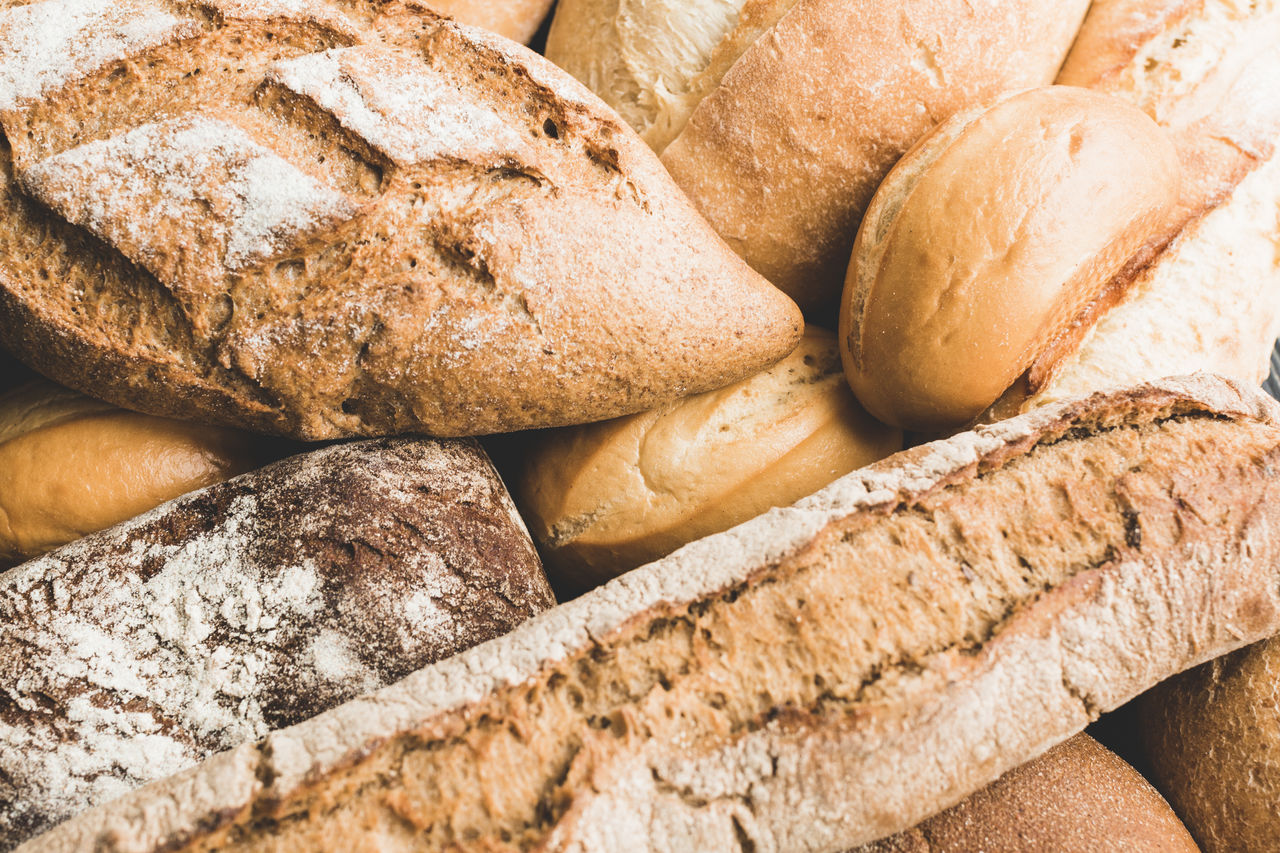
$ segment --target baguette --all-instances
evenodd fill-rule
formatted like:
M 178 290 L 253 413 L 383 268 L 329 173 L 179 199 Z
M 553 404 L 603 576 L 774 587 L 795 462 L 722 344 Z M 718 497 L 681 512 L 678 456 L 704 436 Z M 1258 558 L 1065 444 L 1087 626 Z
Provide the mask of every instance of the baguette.
M 0 575 L 0 850 L 10 850 L 20 841 L 90 806 L 197 763 L 206 757 L 299 721 L 489 638 L 554 604 L 530 541 L 504 488 L 478 446 L 413 440 L 387 441 L 333 447 L 290 459 L 193 494 Z
M 381 849 L 711 850 L 842 849 L 908 828 L 1082 729 L 1091 719 L 1175 672 L 1280 629 L 1280 410 L 1253 388 L 1199 376 L 1075 401 L 909 451 L 844 478 L 808 500 L 699 542 L 524 624 L 514 632 L 291 729 L 215 757 L 202 766 L 74 819 L 28 847 L 26 851 L 337 850 L 375 844 Z
M 798 342 L 802 324 L 796 305 L 744 265 L 695 213 L 646 146 L 589 92 L 550 63 L 507 39 L 446 21 L 412 3 L 343 3 L 353 16 L 322 0 L 218 0 L 169 6 L 144 0 L 41 0 L 0 11 L 0 229 L 0 342 L 53 380 L 128 408 L 308 440 L 403 433 L 474 434 L 585 422 L 629 413 L 743 378 L 784 357 Z

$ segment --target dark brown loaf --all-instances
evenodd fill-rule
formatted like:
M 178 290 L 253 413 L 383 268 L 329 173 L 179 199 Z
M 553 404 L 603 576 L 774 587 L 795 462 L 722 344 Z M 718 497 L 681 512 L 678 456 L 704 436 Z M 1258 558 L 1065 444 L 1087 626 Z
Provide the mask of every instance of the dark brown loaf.
M 746 377 L 786 355 L 799 340 L 801 321 L 795 304 L 742 264 L 692 209 L 649 149 L 591 93 L 539 56 L 504 39 L 438 18 L 414 3 L 343 2 L 349 16 L 324 0 L 214 0 L 172 4 L 149 0 L 0 1 L 0 268 L 0 342 L 61 383 L 148 413 L 208 420 L 306 439 L 412 432 L 458 435 L 577 423 L 625 414 Z
M 857 849 L 849 853 L 1022 853 L 1029 851 L 1068 851 L 1074 853 L 1196 853 L 1200 850 L 1168 804 L 1138 772 L 1087 735 L 1081 734 L 1010 772 L 956 806 L 903 833 Z
M 0 849 L 5 850 L 81 810 L 197 763 L 209 755 L 290 725 L 496 635 L 554 604 L 531 542 L 487 458 L 475 444 L 386 440 L 331 448 L 295 458 L 179 499 L 138 518 L 0 575 Z
M 1201 376 L 1072 402 L 913 450 L 848 476 L 812 498 L 699 542 L 528 622 L 512 633 L 255 745 L 247 745 L 58 828 L 29 850 L 338 850 L 376 843 L 381 850 L 440 849 L 656 850 L 837 849 L 898 832 L 953 804 L 1166 676 L 1280 629 L 1280 430 L 1276 404 L 1248 387 Z

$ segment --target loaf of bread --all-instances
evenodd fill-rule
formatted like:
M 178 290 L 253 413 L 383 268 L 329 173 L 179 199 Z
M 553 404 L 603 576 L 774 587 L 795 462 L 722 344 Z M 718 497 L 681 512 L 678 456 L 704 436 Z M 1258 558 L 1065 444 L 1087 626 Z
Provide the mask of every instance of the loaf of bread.
M 1153 777 L 1207 853 L 1248 853 L 1274 850 L 1280 837 L 1280 662 L 1280 640 L 1273 638 L 1213 661 L 1159 685 L 1139 700 L 1143 738 Z
M 857 849 L 856 853 L 1022 853 L 1029 851 L 1049 851 L 1137 853 L 1198 853 L 1199 849 L 1170 806 L 1139 773 L 1088 735 L 1081 734 L 1014 770 L 951 809 L 906 832 Z
M 1280 4 L 1272 0 L 1244 3 L 1231 0 L 1096 0 L 1058 82 L 1097 89 L 1139 105 L 1171 134 L 1183 164 L 1182 196 L 1168 232 L 1160 234 L 1121 271 L 1089 317 L 1036 367 L 992 415 L 997 417 L 1107 387 L 1127 385 L 1174 373 L 1209 371 L 1257 384 L 1266 376 L 1268 358 L 1280 329 L 1280 265 L 1275 262 L 1280 224 L 1280 50 Z
M 554 0 L 429 0 L 429 5 L 436 10 L 449 15 L 464 23 L 485 28 L 522 43 L 527 43 L 533 36 L 547 15 Z
M 727 529 L 775 507 L 789 505 L 850 472 L 902 449 L 903 433 L 878 423 L 861 409 L 846 384 L 834 335 L 811 326 L 797 349 L 779 364 L 740 383 L 630 417 L 543 434 L 531 441 L 512 490 L 544 557 L 549 577 L 562 596 L 580 593 L 692 541 Z
M 956 0 L 666 0 L 633 4 L 622 0 L 560 0 L 549 36 L 546 55 L 589 85 L 643 133 L 677 181 L 725 240 L 755 268 L 800 302 L 816 322 L 831 324 L 858 224 L 876 188 L 897 159 L 935 124 L 1002 91 L 1052 84 L 1079 28 L 1089 0 L 975 2 Z
M 128 412 L 40 380 L 0 396 L 0 566 L 11 565 L 133 517 L 178 496 L 227 479 L 265 463 L 277 448 L 271 443 L 238 431 Z
M 531 542 L 512 503 L 482 451 L 472 444 L 384 440 L 327 448 L 202 490 L 0 575 L 0 849 L 4 850 L 84 809 L 195 764 L 206 757 L 297 722 L 505 631 L 554 603 Z
M 877 191 L 854 245 L 840 312 L 841 347 L 848 378 L 861 404 L 883 421 L 923 433 L 962 428 L 982 415 L 1098 298 L 1116 272 L 1162 227 L 1179 199 L 1179 157 L 1167 135 L 1142 111 L 1120 99 L 1078 88 L 1053 86 L 1000 96 L 946 120 L 900 160 Z
M 1280 621 L 1280 407 L 1252 388 L 1201 376 L 1071 402 L 905 452 L 840 480 L 811 498 L 699 542 L 527 622 L 512 632 L 298 726 L 281 731 L 64 824 L 26 849 L 60 851 L 437 849 L 632 850 L 841 849 L 901 831 L 964 798 L 1170 674 L 1277 631 Z
M 647 147 L 585 88 L 543 59 L 506 39 L 439 18 L 413 3 L 342 3 L 351 16 L 325 0 L 220 0 L 172 6 L 147 0 L 45 0 L 0 10 L 0 126 L 9 145 L 0 148 L 0 343 L 54 380 L 129 408 L 306 439 L 411 432 L 458 435 L 577 423 L 625 414 L 748 377 L 791 352 L 802 330 L 796 305 L 745 266 L 696 214 Z

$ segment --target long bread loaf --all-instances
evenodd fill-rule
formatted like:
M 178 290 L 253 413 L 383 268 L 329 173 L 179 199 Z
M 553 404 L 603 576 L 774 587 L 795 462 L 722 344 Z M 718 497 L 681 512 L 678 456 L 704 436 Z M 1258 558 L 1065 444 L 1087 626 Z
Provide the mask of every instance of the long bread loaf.
M 345 850 L 371 844 L 381 850 L 835 850 L 903 830 L 1082 729 L 1092 719 L 1170 674 L 1280 629 L 1280 409 L 1253 389 L 1210 377 L 1194 377 L 1063 404 L 914 450 L 848 476 L 812 498 L 697 543 L 525 624 L 512 633 L 296 727 L 272 735 L 60 827 L 27 850 Z

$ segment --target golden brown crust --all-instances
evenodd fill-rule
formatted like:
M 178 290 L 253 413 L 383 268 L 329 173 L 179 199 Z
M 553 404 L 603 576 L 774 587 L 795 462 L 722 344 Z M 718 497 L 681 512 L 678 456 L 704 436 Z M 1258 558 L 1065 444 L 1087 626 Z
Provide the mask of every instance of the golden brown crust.
M 903 830 L 997 778 L 1173 672 L 1280 628 L 1280 464 L 1277 406 L 1254 390 L 1204 377 L 1077 401 L 910 451 L 845 478 L 812 498 L 691 546 L 531 621 L 508 635 L 252 747 L 245 747 L 62 827 L 38 842 L 46 853 L 75 849 L 288 850 L 348 847 L 372 833 L 384 851 L 436 847 L 568 850 L 790 848 L 836 849 Z
M 1087 735 L 1080 734 L 1010 772 L 956 806 L 903 833 L 857 849 L 856 853 L 1014 853 L 1057 850 L 1090 853 L 1133 851 L 1137 853 L 1198 853 L 1199 848 L 1168 804 L 1138 772 Z

